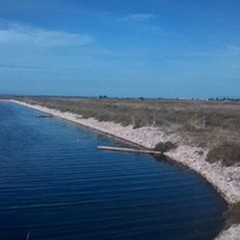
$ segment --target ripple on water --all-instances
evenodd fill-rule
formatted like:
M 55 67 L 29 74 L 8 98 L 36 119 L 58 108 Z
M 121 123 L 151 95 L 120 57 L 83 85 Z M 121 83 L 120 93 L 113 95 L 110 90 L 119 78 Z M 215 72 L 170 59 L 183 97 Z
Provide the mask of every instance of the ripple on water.
M 30 232 L 30 239 L 65 239 L 122 239 L 201 240 L 212 239 L 220 230 L 223 224 L 223 218 L 222 214 L 226 207 L 215 191 L 195 174 L 162 161 L 156 161 L 153 157 L 128 154 L 121 154 L 109 152 L 101 152 L 96 149 L 97 145 L 112 145 L 116 144 L 107 139 L 73 125 L 51 118 L 35 118 L 39 113 L 30 109 L 10 103 L 0 103 L 0 225 L 0 238 L 5 240 L 26 239 L 27 233 Z

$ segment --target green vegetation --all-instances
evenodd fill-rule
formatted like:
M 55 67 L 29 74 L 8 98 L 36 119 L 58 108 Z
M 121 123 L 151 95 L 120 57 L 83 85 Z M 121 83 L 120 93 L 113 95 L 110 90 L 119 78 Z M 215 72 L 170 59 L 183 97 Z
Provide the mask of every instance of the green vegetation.
M 220 161 L 221 161 L 224 166 L 229 166 L 240 163 L 240 145 L 239 143 L 231 142 L 223 142 L 212 147 L 209 152 L 206 159 L 208 162 L 213 163 Z
M 240 202 L 236 203 L 235 203 L 229 206 L 229 208 L 226 214 L 226 228 L 227 228 L 235 224 L 240 224 Z

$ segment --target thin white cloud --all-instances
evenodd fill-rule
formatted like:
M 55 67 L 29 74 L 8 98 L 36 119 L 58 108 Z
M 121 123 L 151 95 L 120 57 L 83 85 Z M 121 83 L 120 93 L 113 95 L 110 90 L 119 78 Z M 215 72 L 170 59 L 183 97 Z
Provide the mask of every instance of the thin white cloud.
M 142 13 L 140 14 L 135 14 L 129 15 L 123 18 L 125 21 L 134 22 L 148 22 L 153 20 L 156 19 L 156 15 L 147 13 Z
M 53 31 L 42 29 L 32 28 L 24 26 L 19 25 L 16 25 L 0 29 L 0 45 L 5 44 L 17 44 L 40 47 L 45 47 L 68 46 L 82 46 L 89 45 L 94 43 L 94 38 L 91 36 L 65 32 L 61 31 Z

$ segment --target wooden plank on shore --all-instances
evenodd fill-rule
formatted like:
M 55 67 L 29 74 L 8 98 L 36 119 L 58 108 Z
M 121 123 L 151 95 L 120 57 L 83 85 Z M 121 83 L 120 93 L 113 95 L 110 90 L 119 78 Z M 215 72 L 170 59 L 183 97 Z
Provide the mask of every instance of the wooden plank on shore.
M 143 154 L 147 154 L 162 155 L 162 153 L 158 151 L 150 150 L 139 149 L 127 148 L 120 147 L 104 146 L 98 146 L 97 148 L 101 150 L 113 151 L 126 152 L 139 153 Z

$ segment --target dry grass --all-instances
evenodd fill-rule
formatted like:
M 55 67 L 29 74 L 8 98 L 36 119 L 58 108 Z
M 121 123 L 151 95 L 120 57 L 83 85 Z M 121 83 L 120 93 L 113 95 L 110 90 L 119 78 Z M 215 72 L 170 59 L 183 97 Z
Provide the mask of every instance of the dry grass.
M 33 104 L 38 104 L 63 111 L 67 111 L 82 115 L 85 118 L 93 117 L 101 121 L 112 121 L 116 123 L 120 123 L 124 126 L 131 124 L 136 128 L 143 126 L 154 126 L 163 128 L 168 132 L 173 132 L 177 133 L 189 144 L 212 147 L 212 145 L 225 141 L 240 142 L 240 102 L 223 101 L 177 100 L 153 100 L 131 99 L 86 98 L 72 98 L 50 97 L 25 97 L 20 99 Z

